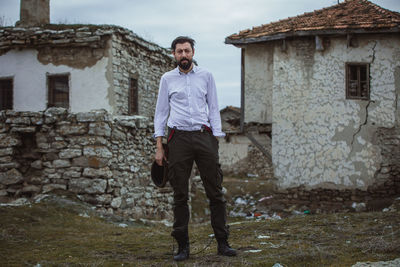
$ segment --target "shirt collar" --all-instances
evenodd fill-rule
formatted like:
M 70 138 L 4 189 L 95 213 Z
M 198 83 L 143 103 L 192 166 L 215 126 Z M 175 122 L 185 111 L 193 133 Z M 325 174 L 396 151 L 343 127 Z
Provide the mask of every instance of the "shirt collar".
M 198 69 L 198 67 L 194 64 L 193 63 L 193 67 L 191 71 L 189 73 L 188 71 L 188 75 L 190 73 L 196 73 Z M 181 72 L 179 68 L 179 65 L 178 67 L 177 65 L 176 70 L 179 74 L 186 74 L 182 72 Z

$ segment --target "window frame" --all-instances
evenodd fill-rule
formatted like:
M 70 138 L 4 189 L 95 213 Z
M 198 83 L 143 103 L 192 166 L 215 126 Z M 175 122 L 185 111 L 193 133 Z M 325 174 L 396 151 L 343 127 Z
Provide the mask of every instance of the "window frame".
M 70 74 L 68 73 L 62 73 L 58 74 L 47 74 L 47 108 L 54 107 L 60 107 L 68 109 L 70 108 L 70 92 L 71 94 L 70 87 Z M 55 89 L 54 80 L 52 79 L 58 79 L 56 78 L 61 78 L 66 79 L 66 83 L 68 87 L 68 98 L 67 96 L 68 101 L 66 107 L 64 106 L 60 106 L 55 104 L 56 102 L 55 100 L 56 94 L 54 93 Z
M 347 62 L 345 65 L 345 71 L 346 79 L 345 77 L 346 87 L 346 99 L 363 100 L 370 100 L 370 64 L 365 62 Z M 357 67 L 357 96 L 351 95 L 350 92 L 350 73 L 351 75 L 350 68 L 352 67 Z M 367 87 L 366 91 L 367 89 L 366 96 L 362 96 L 361 83 L 365 82 Z M 361 73 L 360 67 L 364 67 L 366 68 L 366 72 L 365 74 L 366 80 L 364 81 L 361 80 Z
M 0 96 L 2 99 L 4 95 L 5 97 L 7 94 L 10 98 L 8 100 L 10 101 L 7 101 L 7 99 L 7 97 L 5 101 L 1 100 L 0 101 L 0 111 L 3 110 L 13 110 L 14 106 L 14 78 L 12 77 L 1 77 L 0 79 L 0 83 L 6 82 L 10 82 L 11 85 L 10 88 L 2 88 L 4 87 L 0 86 Z M 7 105 L 6 106 L 7 103 L 12 107 L 6 107 Z M 6 91 L 8 90 L 9 92 Z M 4 108 L 3 106 L 4 103 Z
M 128 102 L 128 115 L 137 115 L 139 110 L 138 103 L 140 102 L 138 101 L 139 95 L 139 85 L 138 87 L 139 82 L 137 78 L 131 77 L 129 80 Z

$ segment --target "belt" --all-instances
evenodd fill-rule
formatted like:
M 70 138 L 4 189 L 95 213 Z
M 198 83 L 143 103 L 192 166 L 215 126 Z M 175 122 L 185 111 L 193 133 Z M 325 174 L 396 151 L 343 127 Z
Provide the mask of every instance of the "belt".
M 202 125 L 200 130 L 195 130 L 191 131 L 185 130 L 180 130 L 175 127 L 171 128 L 169 126 L 170 132 L 170 133 L 167 140 L 170 141 L 174 133 L 199 133 L 208 132 L 212 134 L 212 132 L 211 128 L 205 125 Z

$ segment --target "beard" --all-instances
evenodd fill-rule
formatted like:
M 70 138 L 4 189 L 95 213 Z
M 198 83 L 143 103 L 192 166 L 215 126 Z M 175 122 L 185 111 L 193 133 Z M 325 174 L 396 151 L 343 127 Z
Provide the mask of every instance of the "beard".
M 188 58 L 184 58 L 182 59 L 178 62 L 178 66 L 183 70 L 187 70 L 191 67 L 192 63 L 192 60 L 186 59 Z M 183 62 L 184 61 L 186 62 Z

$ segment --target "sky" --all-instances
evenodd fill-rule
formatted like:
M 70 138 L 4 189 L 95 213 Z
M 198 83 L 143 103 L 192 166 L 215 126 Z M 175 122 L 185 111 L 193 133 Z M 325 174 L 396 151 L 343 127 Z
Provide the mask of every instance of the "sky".
M 143 38 L 164 47 L 168 48 L 175 37 L 186 34 L 196 40 L 195 53 L 194 57 L 199 65 L 212 72 L 216 81 L 220 109 L 230 105 L 240 107 L 240 49 L 232 45 L 228 45 L 224 43 L 226 37 L 242 30 L 265 24 L 337 4 L 339 0 L 195 0 L 65 0 L 50 0 L 50 23 L 79 24 L 109 24 L 121 26 L 134 32 Z M 20 0 L 0 0 L 0 19 L 8 26 L 14 25 L 19 18 Z M 400 13 L 400 0 L 371 0 L 377 5 Z

